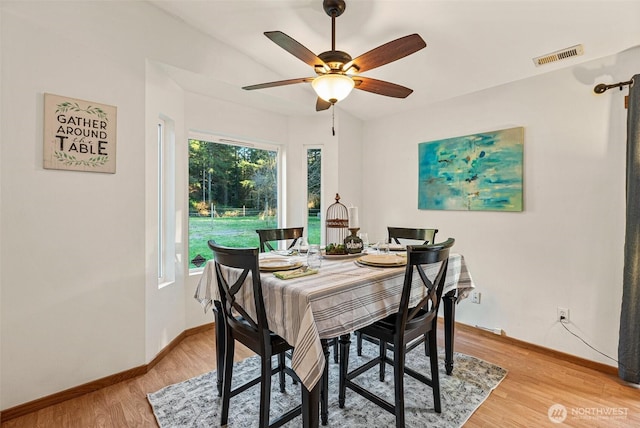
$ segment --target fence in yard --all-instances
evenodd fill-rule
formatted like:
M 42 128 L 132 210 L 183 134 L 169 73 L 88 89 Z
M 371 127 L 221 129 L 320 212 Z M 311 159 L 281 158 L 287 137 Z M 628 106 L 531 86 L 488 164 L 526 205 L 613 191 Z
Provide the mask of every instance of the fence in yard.
M 271 209 L 264 210 L 266 209 L 247 208 L 246 206 L 240 207 L 220 207 L 213 204 L 210 209 L 205 211 L 190 210 L 189 215 L 191 217 L 209 217 L 213 218 L 222 217 L 249 217 L 256 216 L 260 217 L 269 216 L 275 216 L 275 210 Z M 311 218 L 321 218 L 320 209 L 308 209 L 308 216 Z
M 249 208 L 245 206 L 241 207 L 226 207 L 213 205 L 207 210 L 190 210 L 189 217 L 210 217 L 214 218 L 219 217 L 240 217 L 263 216 L 267 213 L 271 216 L 275 215 L 274 209 L 266 209 Z

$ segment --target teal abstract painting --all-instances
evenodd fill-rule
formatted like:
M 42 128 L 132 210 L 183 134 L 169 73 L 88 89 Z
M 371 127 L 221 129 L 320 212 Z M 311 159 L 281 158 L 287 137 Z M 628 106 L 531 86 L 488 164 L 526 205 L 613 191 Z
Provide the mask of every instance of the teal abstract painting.
M 419 165 L 418 208 L 428 210 L 453 210 L 522 211 L 523 199 L 523 150 L 524 128 L 517 127 L 502 130 L 434 141 L 419 144 Z

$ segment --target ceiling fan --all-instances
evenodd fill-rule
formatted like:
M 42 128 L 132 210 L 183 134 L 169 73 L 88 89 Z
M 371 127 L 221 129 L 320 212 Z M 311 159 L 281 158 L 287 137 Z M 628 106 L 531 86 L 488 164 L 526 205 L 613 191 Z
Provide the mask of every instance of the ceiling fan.
M 317 94 L 316 111 L 325 110 L 348 96 L 353 88 L 381 95 L 398 98 L 406 98 L 413 90 L 397 84 L 362 76 L 358 74 L 392 62 L 414 53 L 427 46 L 425 42 L 418 34 L 413 34 L 388 42 L 353 59 L 347 52 L 335 50 L 335 21 L 346 9 L 345 0 L 323 0 L 324 11 L 332 18 L 332 41 L 331 50 L 316 55 L 304 46 L 286 34 L 280 31 L 270 31 L 263 34 L 279 46 L 312 67 L 318 76 L 290 79 L 242 87 L 246 90 L 254 90 L 300 83 L 310 83 Z

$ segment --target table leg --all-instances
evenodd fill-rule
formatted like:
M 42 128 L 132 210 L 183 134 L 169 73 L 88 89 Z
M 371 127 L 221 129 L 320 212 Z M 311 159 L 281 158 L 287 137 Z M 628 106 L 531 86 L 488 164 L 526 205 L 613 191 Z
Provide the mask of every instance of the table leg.
M 454 333 L 455 319 L 456 290 L 452 290 L 443 296 L 444 304 L 444 322 L 445 344 L 445 366 L 447 375 L 451 375 L 453 370 Z
M 345 402 L 345 396 L 346 388 L 345 383 L 346 377 L 348 370 L 348 360 L 350 343 L 351 343 L 350 339 L 351 335 L 350 334 L 340 335 L 339 342 L 340 348 L 339 371 L 339 408 L 344 408 Z
M 316 383 L 316 384 L 310 392 L 303 384 L 302 387 L 302 408 L 303 428 L 319 428 L 319 410 L 318 412 L 321 381 Z
M 221 302 L 219 301 L 214 301 L 214 305 L 213 309 L 215 320 L 215 332 L 217 368 L 216 370 L 217 374 L 217 384 L 218 396 L 222 396 L 222 385 L 223 383 L 225 347 L 224 349 L 225 339 L 224 316 L 222 309 Z

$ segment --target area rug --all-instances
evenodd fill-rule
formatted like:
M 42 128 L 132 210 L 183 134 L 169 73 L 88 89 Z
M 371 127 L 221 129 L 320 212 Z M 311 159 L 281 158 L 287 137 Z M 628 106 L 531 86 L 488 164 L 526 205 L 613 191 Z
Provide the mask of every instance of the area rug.
M 435 413 L 433 409 L 433 397 L 431 388 L 405 375 L 405 410 L 407 427 L 431 427 L 454 428 L 461 427 L 506 376 L 507 371 L 495 365 L 461 353 L 454 353 L 454 369 L 451 376 L 446 375 L 444 368 L 444 354 L 439 355 L 442 413 Z M 207 428 L 220 426 L 221 399 L 217 395 L 215 371 L 164 388 L 157 392 L 147 395 L 160 428 Z M 395 425 L 395 417 L 347 388 L 345 409 L 338 408 L 338 367 L 331 356 L 329 371 L 329 427 L 356 428 L 390 427 Z M 255 386 L 232 398 L 228 427 L 233 428 L 257 427 L 259 402 L 259 387 Z M 288 376 L 286 393 L 280 393 L 276 375 L 272 382 L 271 413 L 272 420 L 300 403 L 300 387 L 291 383 Z M 388 364 L 385 382 L 379 382 L 377 367 L 356 378 L 357 382 L 393 403 L 393 381 L 392 368 Z M 234 385 L 240 384 L 260 374 L 259 358 L 254 356 L 237 363 L 234 367 Z M 424 348 L 419 346 L 407 355 L 407 366 L 429 375 L 429 359 L 424 354 Z M 374 356 L 378 348 L 364 341 L 362 358 L 355 354 L 355 343 L 351 345 L 350 367 L 354 367 Z M 285 427 L 300 427 L 302 423 L 300 416 L 289 422 Z

